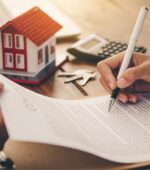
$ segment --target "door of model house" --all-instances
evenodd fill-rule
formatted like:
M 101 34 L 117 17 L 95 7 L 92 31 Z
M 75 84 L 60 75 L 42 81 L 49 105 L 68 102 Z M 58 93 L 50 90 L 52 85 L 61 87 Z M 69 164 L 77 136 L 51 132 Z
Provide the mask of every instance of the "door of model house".
M 26 56 L 26 40 L 24 36 L 20 34 L 16 33 L 9 33 L 4 32 L 3 34 L 2 32 L 2 36 L 3 54 L 3 65 L 4 69 L 9 70 L 14 70 L 27 71 Z

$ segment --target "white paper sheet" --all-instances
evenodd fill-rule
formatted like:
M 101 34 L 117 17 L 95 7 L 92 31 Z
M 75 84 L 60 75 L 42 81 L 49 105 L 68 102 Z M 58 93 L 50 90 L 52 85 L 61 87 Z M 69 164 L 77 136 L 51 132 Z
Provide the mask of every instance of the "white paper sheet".
M 92 98 L 93 99 L 75 100 L 65 100 L 55 99 L 43 96 L 30 91 L 14 83 L 0 75 L 0 81 L 4 82 L 5 86 L 4 92 L 0 96 L 0 101 L 3 114 L 10 137 L 15 140 L 38 142 L 64 146 L 74 148 L 88 152 L 112 161 L 125 163 L 130 162 L 150 161 L 150 95 L 141 96 L 141 101 L 137 104 L 128 104 L 124 105 L 116 102 L 110 113 L 108 109 L 109 96 Z

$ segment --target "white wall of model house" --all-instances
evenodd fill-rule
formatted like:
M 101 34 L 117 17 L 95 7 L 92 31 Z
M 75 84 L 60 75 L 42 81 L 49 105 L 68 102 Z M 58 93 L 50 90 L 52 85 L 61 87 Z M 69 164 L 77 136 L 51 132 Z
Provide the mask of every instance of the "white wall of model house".
M 37 65 L 37 47 L 32 41 L 27 38 L 26 44 L 28 45 L 26 45 L 27 51 L 27 72 L 35 73 L 35 72 L 39 70 L 36 69 Z
M 28 72 L 33 73 L 39 73 L 44 67 L 45 69 L 45 66 L 49 64 L 53 61 L 55 60 L 55 55 L 56 55 L 55 53 L 51 54 L 50 47 L 51 44 L 55 46 L 56 49 L 56 40 L 55 36 L 52 36 L 51 38 L 46 41 L 41 45 L 40 46 L 36 46 L 31 40 L 27 39 L 27 68 Z M 42 63 L 38 64 L 38 51 L 41 49 L 43 49 L 43 59 Z M 49 60 L 49 62 L 47 63 L 45 63 L 45 47 L 48 46 Z

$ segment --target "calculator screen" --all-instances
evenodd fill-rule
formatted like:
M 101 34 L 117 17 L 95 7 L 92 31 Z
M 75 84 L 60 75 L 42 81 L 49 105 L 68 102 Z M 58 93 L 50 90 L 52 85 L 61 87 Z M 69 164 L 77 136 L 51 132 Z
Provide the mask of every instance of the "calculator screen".
M 83 44 L 79 46 L 87 50 L 100 43 L 101 42 L 95 39 L 92 39 L 90 40 L 89 41 L 84 43 L 85 44 Z

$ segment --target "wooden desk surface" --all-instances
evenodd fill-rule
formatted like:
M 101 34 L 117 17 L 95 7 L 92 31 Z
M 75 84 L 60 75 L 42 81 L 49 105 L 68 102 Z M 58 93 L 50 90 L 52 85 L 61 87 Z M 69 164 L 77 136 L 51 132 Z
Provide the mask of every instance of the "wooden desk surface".
M 52 0 L 55 5 L 81 27 L 82 33 L 80 38 L 94 32 L 98 32 L 99 34 L 112 40 L 123 41 L 128 42 L 132 30 L 138 13 L 141 6 L 144 5 L 150 7 L 150 1 L 146 0 L 81 0 Z M 150 162 L 146 163 L 132 164 L 127 165 L 114 163 L 110 162 L 89 154 L 75 150 L 66 148 L 48 145 L 37 144 L 8 141 L 5 147 L 5 150 L 8 155 L 13 158 L 17 165 L 18 169 L 24 168 L 25 169 L 29 168 L 32 169 L 124 169 L 136 167 L 145 165 L 150 164 Z M 81 68 L 86 68 L 96 70 L 96 64 L 92 64 L 88 63 L 78 60 L 72 60 L 62 66 L 62 68 L 57 71 L 56 74 L 50 77 L 44 82 L 38 86 L 24 86 L 37 92 L 51 97 L 67 99 L 74 99 L 83 98 L 87 96 L 94 96 L 103 95 L 107 94 L 103 87 L 99 84 L 98 75 L 96 80 L 90 82 L 83 88 L 80 87 L 77 82 L 75 83 L 64 84 L 62 79 L 57 77 L 58 72 L 62 70 L 65 71 L 70 71 L 75 70 Z M 150 18 L 150 14 L 149 14 L 144 25 L 143 31 L 140 36 L 138 43 L 143 45 L 148 48 L 148 52 L 150 52 L 150 24 L 149 20 Z M 78 39 L 70 39 L 68 40 L 64 40 L 58 41 L 58 52 L 64 52 L 66 48 L 76 41 Z

